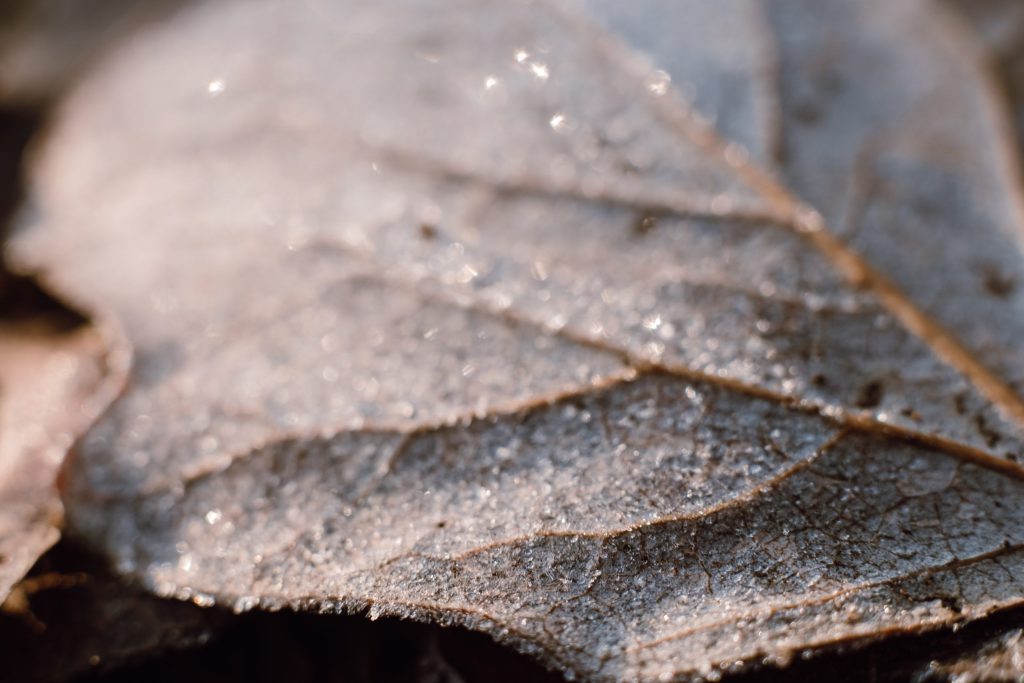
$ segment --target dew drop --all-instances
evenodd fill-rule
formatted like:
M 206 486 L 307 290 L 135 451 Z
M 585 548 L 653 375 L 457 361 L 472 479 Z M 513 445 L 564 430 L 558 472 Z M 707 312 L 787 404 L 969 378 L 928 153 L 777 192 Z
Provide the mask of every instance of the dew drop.
M 225 91 L 226 85 L 225 81 L 221 79 L 213 79 L 207 85 L 206 90 L 208 95 L 215 97 L 221 94 Z
M 544 81 L 548 80 L 550 76 L 550 72 L 547 65 L 539 62 L 530 63 L 530 70 L 535 77 L 539 80 Z
M 645 88 L 652 94 L 659 97 L 667 94 L 669 86 L 671 82 L 671 77 L 666 71 L 660 70 L 656 70 L 647 76 L 645 80 Z
M 197 593 L 192 597 L 192 602 L 199 607 L 210 607 L 214 605 L 215 601 L 213 596 L 205 593 Z

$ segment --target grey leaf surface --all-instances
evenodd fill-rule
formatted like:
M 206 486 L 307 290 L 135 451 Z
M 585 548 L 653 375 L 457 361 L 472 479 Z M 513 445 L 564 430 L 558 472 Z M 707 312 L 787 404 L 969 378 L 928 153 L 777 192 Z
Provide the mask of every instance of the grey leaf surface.
M 1014 0 L 950 0 L 949 4 L 964 16 L 981 37 L 981 42 L 986 49 L 989 63 L 996 68 L 996 87 L 1002 90 L 1004 97 L 1011 109 L 1017 134 L 1019 148 L 1024 151 L 1024 110 L 1024 5 Z
M 1024 602 L 1024 549 L 1018 347 L 1009 341 L 1024 319 L 1014 297 L 985 300 L 966 283 L 974 263 L 997 257 L 1000 269 L 1019 267 L 1018 211 L 988 97 L 959 51 L 967 39 L 926 2 L 725 3 L 713 18 L 705 2 L 545 2 L 345 3 L 258 1 L 202 4 L 116 54 L 68 103 L 34 174 L 42 217 L 15 244 L 14 256 L 90 306 L 116 316 L 137 350 L 133 383 L 81 444 L 64 474 L 71 527 L 161 594 L 246 609 L 287 605 L 408 616 L 481 629 L 567 673 L 593 680 L 703 678 L 834 644 L 938 628 Z M 824 26 L 837 53 L 825 59 L 811 26 Z M 865 81 L 873 59 L 895 66 Z M 933 253 L 945 280 L 922 264 Z

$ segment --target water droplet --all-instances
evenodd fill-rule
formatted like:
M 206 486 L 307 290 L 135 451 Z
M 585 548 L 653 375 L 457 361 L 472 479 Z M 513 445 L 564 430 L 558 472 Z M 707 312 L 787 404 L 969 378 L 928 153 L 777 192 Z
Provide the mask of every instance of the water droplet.
M 476 270 L 467 264 L 461 267 L 455 277 L 456 281 L 461 284 L 467 284 L 476 278 L 480 274 Z
M 539 80 L 544 81 L 548 80 L 550 73 L 547 65 L 539 62 L 530 63 L 530 70 L 535 77 Z
M 668 91 L 669 86 L 671 82 L 671 77 L 666 71 L 660 70 L 656 70 L 647 76 L 645 80 L 645 86 L 649 92 L 656 96 L 664 96 Z
M 235 600 L 232 606 L 233 612 L 240 613 L 248 611 L 256 607 L 259 602 L 257 598 L 253 596 L 244 596 Z
M 214 605 L 214 597 L 211 595 L 203 593 L 197 593 L 193 596 L 192 600 L 194 604 L 200 607 L 210 607 Z

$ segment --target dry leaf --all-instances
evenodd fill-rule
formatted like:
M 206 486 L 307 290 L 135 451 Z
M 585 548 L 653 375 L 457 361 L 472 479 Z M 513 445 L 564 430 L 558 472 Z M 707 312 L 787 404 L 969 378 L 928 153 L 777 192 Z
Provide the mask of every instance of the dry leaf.
M 6 598 L 12 586 L 58 538 L 62 512 L 55 481 L 60 464 L 73 442 L 113 397 L 120 384 L 116 369 L 117 353 L 110 351 L 109 337 L 98 327 L 87 325 L 64 329 L 52 315 L 12 316 L 0 319 L 0 603 Z M 6 296 L 1 308 L 25 286 L 6 278 L 0 286 Z
M 481 629 L 564 672 L 596 680 L 706 676 L 835 644 L 946 626 L 1024 601 L 1020 370 L 1021 295 L 1013 285 L 1021 269 L 1019 196 L 998 111 L 965 31 L 926 0 L 721 2 L 714 17 L 701 2 L 584 3 L 389 2 L 371 6 L 261 1 L 204 5 L 127 47 L 70 100 L 36 172 L 43 219 L 16 244 L 21 263 L 121 321 L 138 352 L 134 383 L 80 446 L 67 472 L 66 504 L 72 527 L 160 593 L 243 609 L 288 605 L 409 616 Z

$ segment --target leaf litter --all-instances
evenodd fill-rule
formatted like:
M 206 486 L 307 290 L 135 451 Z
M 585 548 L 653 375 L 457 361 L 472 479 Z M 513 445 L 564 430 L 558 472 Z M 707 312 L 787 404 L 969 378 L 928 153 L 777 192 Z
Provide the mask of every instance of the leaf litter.
M 80 443 L 64 474 L 69 527 L 160 594 L 245 609 L 291 606 L 415 617 L 482 630 L 568 675 L 595 680 L 705 678 L 840 643 L 946 627 L 1022 603 L 1019 348 L 1013 341 L 1023 319 L 1017 291 L 984 292 L 991 271 L 1013 282 L 1020 267 L 1018 189 L 999 108 L 961 26 L 926 1 L 730 3 L 718 29 L 701 3 L 550 3 L 404 3 L 341 8 L 309 0 L 301 8 L 276 2 L 203 4 L 128 46 L 70 99 L 35 172 L 42 217 L 14 243 L 14 256 L 91 309 L 110 311 L 137 350 L 132 385 Z

